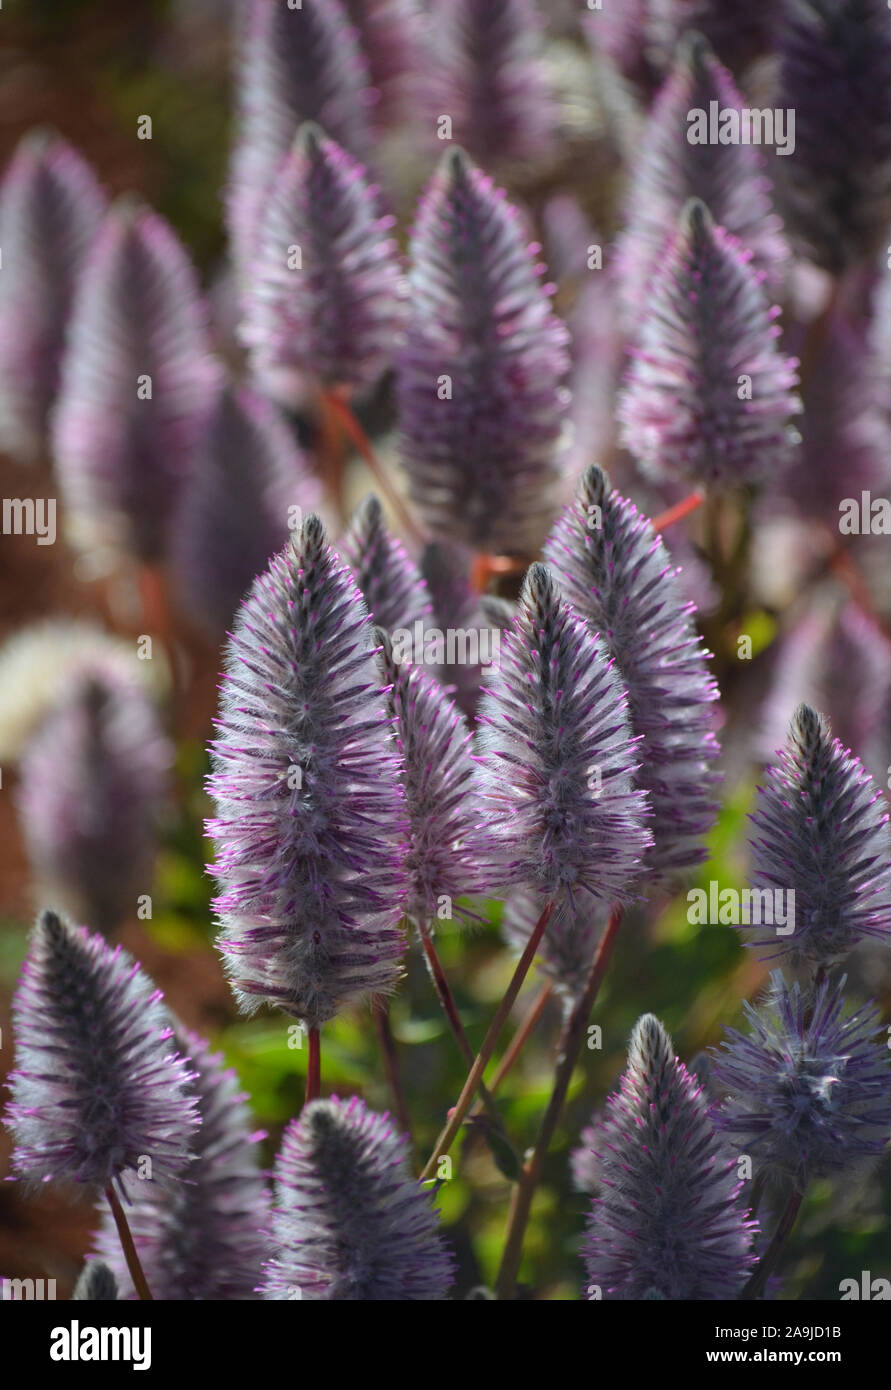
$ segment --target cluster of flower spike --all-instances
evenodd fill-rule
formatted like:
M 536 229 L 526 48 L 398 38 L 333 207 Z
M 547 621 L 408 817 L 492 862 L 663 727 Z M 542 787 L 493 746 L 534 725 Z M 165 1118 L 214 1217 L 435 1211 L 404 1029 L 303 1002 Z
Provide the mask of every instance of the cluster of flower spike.
M 604 114 L 616 102 L 635 147 L 613 263 L 562 322 L 564 292 L 595 266 L 591 208 L 551 191 L 559 145 L 590 98 L 551 90 L 567 14 L 544 21 L 531 0 L 345 0 L 247 0 L 239 7 L 235 137 L 226 196 L 230 312 L 212 314 L 187 251 L 162 216 L 133 199 L 109 201 L 82 157 L 51 132 L 25 137 L 0 188 L 0 446 L 25 467 L 54 463 L 70 542 L 125 566 L 225 651 L 208 789 L 218 950 L 239 1009 L 275 1008 L 311 1033 L 363 1002 L 380 1012 L 402 978 L 413 925 L 430 952 L 437 919 L 473 919 L 476 899 L 501 898 L 505 939 L 522 956 L 536 937 L 540 966 L 572 1019 L 597 975 L 608 924 L 702 861 L 717 817 L 718 693 L 691 599 L 700 557 L 668 540 L 627 494 L 636 468 L 651 512 L 707 494 L 706 549 L 724 591 L 711 638 L 743 610 L 747 525 L 730 548 L 728 517 L 761 495 L 823 525 L 848 477 L 885 483 L 890 410 L 872 398 L 889 377 L 891 295 L 876 295 L 872 337 L 857 318 L 891 221 L 891 21 L 882 0 L 817 0 L 774 7 L 761 0 L 617 0 L 586 20 Z M 99 650 L 66 675 L 21 755 L 20 811 L 29 860 L 44 897 L 83 927 L 45 910 L 34 928 L 14 1005 L 17 1058 L 6 1116 L 17 1177 L 79 1184 L 110 1201 L 74 1297 L 179 1299 L 445 1300 L 455 1271 L 428 1194 L 409 1171 L 410 1142 L 358 1097 L 315 1099 L 286 1127 L 268 1191 L 246 1095 L 204 1039 L 184 1028 L 114 936 L 151 877 L 171 749 L 150 694 Z M 637 1021 L 620 1083 L 585 1131 L 573 1167 L 592 1198 L 583 1256 L 590 1289 L 613 1299 L 731 1299 L 758 1285 L 756 1199 L 799 1201 L 808 1182 L 875 1160 L 891 1133 L 891 1058 L 868 1005 L 849 1006 L 839 966 L 862 944 L 891 942 L 891 834 L 884 791 L 816 709 L 802 703 L 758 790 L 751 820 L 751 891 L 762 903 L 786 895 L 782 916 L 749 928 L 746 944 L 776 965 L 765 997 L 712 1056 L 687 1070 L 653 1014 Z M 748 139 L 702 138 L 716 110 L 742 127 L 751 61 L 768 54 L 797 127 L 798 157 L 767 164 Z M 362 423 L 388 420 L 403 539 L 372 495 L 331 544 L 330 501 L 346 520 L 345 433 L 389 488 Z M 891 657 L 858 612 L 823 655 L 891 685 Z M 864 696 L 848 724 L 880 761 L 882 715 Z M 442 632 L 497 638 L 492 664 L 452 656 Z M 414 124 L 426 131 L 405 171 L 387 156 Z M 619 486 L 588 459 L 599 428 Z M 141 1265 L 119 1243 L 122 1197 Z M 559 272 L 551 284 L 535 223 Z

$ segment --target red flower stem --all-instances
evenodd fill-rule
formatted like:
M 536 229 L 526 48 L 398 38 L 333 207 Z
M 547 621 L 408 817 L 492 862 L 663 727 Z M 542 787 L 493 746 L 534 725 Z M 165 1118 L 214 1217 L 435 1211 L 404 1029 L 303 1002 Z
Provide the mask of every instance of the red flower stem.
M 321 1044 L 320 1031 L 318 1027 L 313 1027 L 308 1030 L 308 1060 L 305 1099 L 304 1104 L 308 1103 L 319 1098 L 321 1087 Z
M 150 1290 L 138 1255 L 124 1210 L 112 1183 L 105 1188 L 105 1195 L 109 1203 L 118 1233 L 122 1249 L 132 1281 L 140 1299 L 144 1301 L 154 1301 Z
M 660 532 L 690 514 L 701 506 L 705 499 L 705 494 L 698 489 L 676 504 L 656 516 L 651 522 L 653 528 L 656 532 Z
M 554 908 L 553 902 L 549 902 L 542 912 L 519 961 L 504 997 L 501 1001 L 459 1098 L 450 1114 L 448 1121 L 440 1135 L 430 1159 L 421 1175 L 421 1181 L 427 1180 L 434 1175 L 440 1157 L 447 1153 L 461 1126 L 478 1089 L 484 1073 L 505 1023 L 534 958 Z
M 378 484 L 405 532 L 419 545 L 425 544 L 428 539 L 412 516 L 399 493 L 393 486 L 364 431 L 349 405 L 336 391 L 328 390 L 320 393 L 327 406 L 354 445 Z
M 411 1123 L 403 1087 L 397 1047 L 390 1020 L 389 1003 L 384 995 L 374 995 L 372 1002 L 372 1010 L 380 1048 L 393 1100 L 395 1113 L 401 1130 L 405 1135 L 411 1136 Z
M 519 1181 L 513 1190 L 506 1242 L 496 1284 L 497 1297 L 505 1301 L 513 1296 L 522 1253 L 522 1248 L 535 1191 L 541 1178 L 545 1159 L 563 1110 L 572 1075 L 585 1040 L 588 1019 L 610 961 L 623 912 L 622 906 L 617 904 L 613 908 L 584 989 L 567 1020 L 562 1034 L 553 1089 L 539 1132 L 532 1156 L 524 1167 Z
M 318 395 L 319 417 L 317 446 L 324 480 L 328 486 L 341 521 L 346 522 L 348 518 L 344 494 L 344 435 L 340 420 L 331 403 L 330 394 L 321 390 Z

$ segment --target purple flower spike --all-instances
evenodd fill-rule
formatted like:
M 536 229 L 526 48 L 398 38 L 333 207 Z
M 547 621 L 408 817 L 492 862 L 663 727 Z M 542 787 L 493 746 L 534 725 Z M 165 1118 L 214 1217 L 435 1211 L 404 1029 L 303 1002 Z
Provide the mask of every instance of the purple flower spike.
M 775 474 L 786 464 L 797 438 L 788 421 L 798 410 L 796 360 L 782 355 L 775 343 L 781 331 L 773 321 L 779 311 L 768 307 L 756 274 L 741 247 L 720 227 L 715 226 L 704 204 L 693 200 L 683 212 L 679 231 L 652 286 L 650 302 L 618 409 L 624 444 L 635 454 L 644 470 L 652 477 L 738 487 Z
M 375 188 L 367 183 L 362 166 L 312 124 L 302 126 L 293 149 L 281 167 L 261 218 L 252 277 L 246 295 L 242 339 L 249 348 L 252 372 L 264 391 L 286 404 L 293 402 L 305 378 L 330 386 L 370 386 L 392 361 L 402 332 L 404 281 L 395 243 L 389 234 L 394 219 L 379 214 Z
M 741 1206 L 736 1158 L 715 1128 L 708 1098 L 675 1055 L 671 1040 L 654 1015 L 644 1015 L 635 1026 L 630 1042 L 627 1069 L 616 1092 L 609 1097 L 598 1127 L 596 1161 L 601 1194 L 593 1202 L 584 1252 L 589 1282 L 601 1288 L 602 1296 L 618 1299 L 711 1300 L 737 1298 L 754 1262 L 751 1247 L 757 1226 Z
M 3 271 L 0 275 L 0 446 L 23 464 L 35 462 L 45 454 L 47 418 L 58 389 L 66 329 L 83 264 L 105 214 L 105 198 L 89 166 L 73 148 L 53 133 L 35 130 L 22 139 L 0 186 L 0 244 L 3 256 Z
M 184 1029 L 175 1040 L 194 1075 L 189 1092 L 197 1098 L 200 1121 L 187 1181 L 165 1186 L 153 1180 L 123 1180 L 129 1203 L 128 1220 L 150 1289 L 157 1300 L 253 1300 L 263 1261 L 268 1254 L 269 1195 L 259 1164 L 259 1143 L 266 1135 L 256 1129 L 234 1072 L 224 1067 L 221 1054 L 212 1054 L 206 1041 Z M 110 1213 L 105 1213 L 94 1251 L 115 1276 L 122 1299 L 134 1299 L 136 1295 Z
M 98 536 L 129 546 L 142 561 L 156 561 L 164 550 L 169 522 L 207 414 L 219 373 L 209 354 L 198 284 L 186 252 L 167 223 L 148 208 L 129 204 L 112 207 L 86 265 L 73 314 L 54 425 L 54 448 L 61 486 L 81 543 L 89 548 Z
M 737 73 L 770 48 L 776 27 L 777 11 L 776 0 L 621 0 L 620 4 L 608 4 L 583 19 L 589 41 L 608 55 L 615 67 L 628 79 L 648 93 L 657 85 L 674 59 L 678 42 L 684 34 L 694 32 L 704 35 L 721 61 Z
M 410 885 L 404 911 L 419 926 L 434 926 L 445 908 L 450 918 L 455 898 L 485 893 L 492 883 L 491 849 L 485 825 L 485 812 L 477 768 L 469 753 L 471 735 L 464 720 L 437 680 L 417 665 L 400 662 L 397 647 L 380 628 L 375 636 L 382 648 L 381 661 L 388 689 L 387 702 L 393 720 L 401 759 L 409 825 L 409 843 L 405 866 Z
M 227 197 L 227 216 L 236 264 L 247 274 L 256 252 L 256 239 L 265 204 L 300 123 L 314 120 L 356 158 L 365 161 L 371 149 L 370 114 L 375 98 L 358 39 L 339 0 L 306 0 L 294 9 L 279 0 L 247 0 L 239 23 L 236 138 Z
M 891 215 L 891 14 L 885 0 L 798 0 L 786 6 L 781 30 L 779 87 L 784 105 L 796 112 L 796 143 L 794 157 L 782 160 L 782 189 L 787 218 L 802 250 L 821 266 L 837 275 L 851 264 L 871 259 L 885 243 Z
M 541 286 L 536 246 L 526 247 L 518 215 L 492 183 L 459 149 L 446 154 L 420 205 L 412 241 L 410 314 L 406 343 L 399 360 L 397 386 L 403 460 L 415 504 L 434 533 L 453 537 L 474 548 L 520 554 L 537 550 L 553 509 L 552 495 L 559 476 L 559 444 L 568 395 L 560 386 L 568 369 L 567 333 L 551 311 L 549 286 Z
M 405 833 L 404 802 L 365 606 L 358 588 L 327 543 L 320 519 L 310 515 L 252 587 L 237 616 L 228 650 L 209 788 L 218 816 L 206 826 L 218 854 L 212 869 L 221 890 L 215 902 L 226 969 L 242 1010 L 252 1014 L 264 1001 L 315 1028 L 363 995 L 390 992 L 398 981 L 405 941 L 400 928 L 405 890 L 401 856 Z
M 151 892 L 159 822 L 168 787 L 168 773 L 174 754 L 151 701 L 146 692 L 106 670 L 80 674 L 28 742 L 21 762 L 19 800 L 25 844 L 40 896 L 107 935 L 136 915 L 140 895 Z
M 521 885 L 574 910 L 580 891 L 608 904 L 626 899 L 653 838 L 646 826 L 647 794 L 632 787 L 640 750 L 628 724 L 626 693 L 603 644 L 561 597 L 548 567 L 537 563 L 530 567 L 521 592 L 519 611 L 510 629 L 501 636 L 501 667 L 492 672 L 490 688 L 482 703 L 480 748 L 494 827 L 502 845 L 504 883 Z
M 445 1301 L 453 1279 L 453 1262 L 437 1229 L 437 1214 L 427 1194 L 409 1174 L 405 1139 L 394 1132 L 387 1116 L 371 1113 L 357 1096 L 345 1101 L 336 1098 L 310 1103 L 286 1129 L 276 1164 L 276 1200 L 272 1237 L 278 1253 L 266 1266 L 261 1293 L 265 1300 L 358 1301 Z
M 446 114 L 451 120 L 451 137 L 487 167 L 504 162 L 541 160 L 553 152 L 556 112 L 549 94 L 542 58 L 543 38 L 538 12 L 532 0 L 434 0 L 431 16 L 430 50 L 434 67 L 431 96 L 433 126 Z
M 184 607 L 216 641 L 225 633 L 250 583 L 287 540 L 290 522 L 312 510 L 320 501 L 320 489 L 289 428 L 270 404 L 244 387 L 237 389 L 221 383 L 174 521 L 171 543 L 171 564 Z
M 789 956 L 827 966 L 844 958 L 865 936 L 891 941 L 891 837 L 886 800 L 861 763 L 832 738 L 825 720 L 810 707 L 801 704 L 793 718 L 788 742 L 776 766 L 768 769 L 752 819 L 752 880 L 753 888 L 786 895 L 783 925 L 750 943 L 757 947 L 770 946 L 770 958 Z M 768 920 L 778 921 L 776 910 Z
M 643 736 L 636 784 L 649 793 L 654 843 L 645 863 L 652 872 L 669 873 L 704 859 L 700 841 L 714 823 L 718 808 L 709 795 L 718 775 L 710 768 L 721 752 L 713 731 L 712 705 L 718 698 L 717 685 L 706 669 L 710 657 L 695 630 L 693 604 L 684 601 L 677 570 L 648 520 L 612 488 L 606 474 L 594 465 L 583 475 L 574 502 L 564 510 L 544 548 L 544 555 L 569 602 L 606 644 L 628 691 L 630 723 L 635 734 Z
M 874 1009 L 861 1009 L 846 1018 L 842 1018 L 844 979 L 822 982 L 809 1000 L 796 983 L 789 988 L 778 970 L 771 977 L 771 992 L 767 1009 L 757 1012 L 748 1003 L 744 1006 L 751 1028 L 749 1037 L 729 1028 L 722 1048 L 715 1052 L 715 1074 L 730 1096 L 716 1118 L 738 1148 L 753 1156 L 757 1172 L 793 1180 L 800 1189 L 812 1178 L 839 1172 L 883 1151 L 891 1133 L 891 1058 Z
M 627 200 L 627 228 L 620 243 L 622 297 L 629 322 L 637 326 L 648 311 L 648 290 L 664 258 L 666 245 L 688 199 L 697 198 L 706 204 L 716 222 L 734 236 L 752 255 L 753 266 L 763 273 L 772 294 L 778 290 L 787 254 L 780 219 L 771 211 L 771 191 L 759 151 L 750 144 L 691 143 L 691 112 L 704 112 L 707 120 L 714 101 L 718 110 L 740 110 L 745 104 L 729 73 L 717 62 L 703 37 L 693 34 L 682 45 L 675 68 L 659 94 L 648 123 Z
M 81 928 L 70 926 L 47 910 L 38 917 L 13 1004 L 16 1067 L 10 1078 L 12 1097 L 5 1119 L 15 1138 L 12 1171 L 30 1181 L 70 1181 L 104 1188 L 128 1170 L 141 1169 L 149 1159 L 154 1179 L 175 1178 L 190 1160 L 190 1148 L 198 1122 L 196 1103 L 187 1090 L 191 1075 L 172 1042 L 173 1029 L 161 996 L 128 953 Z
M 376 496 L 370 494 L 359 506 L 349 528 L 339 544 L 342 555 L 352 571 L 373 620 L 391 636 L 395 630 L 403 629 L 413 632 L 418 621 L 424 629 L 428 626 L 432 609 L 431 599 L 423 578 L 401 543 L 387 528 L 380 503 Z

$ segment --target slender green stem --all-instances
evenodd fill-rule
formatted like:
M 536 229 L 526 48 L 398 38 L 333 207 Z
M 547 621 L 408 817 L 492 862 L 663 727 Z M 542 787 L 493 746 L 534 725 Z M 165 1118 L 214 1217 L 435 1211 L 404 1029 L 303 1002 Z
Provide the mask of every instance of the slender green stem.
M 554 902 L 549 902 L 542 912 L 517 965 L 510 983 L 497 1011 L 461 1093 L 437 1142 L 420 1180 L 425 1181 L 433 1176 L 440 1158 L 447 1153 L 462 1124 L 476 1093 L 505 1023 L 536 954 L 543 935 L 554 909 Z
M 525 1166 L 513 1193 L 506 1241 L 496 1285 L 498 1299 L 510 1299 L 514 1293 L 524 1239 L 535 1191 L 541 1178 L 545 1159 L 561 1116 L 572 1076 L 585 1039 L 588 1019 L 610 961 L 623 912 L 621 905 L 615 905 L 601 940 L 585 986 L 565 1024 L 558 1056 L 554 1085 L 531 1158 Z
M 153 1302 L 153 1296 L 149 1288 L 135 1245 L 123 1207 L 112 1183 L 105 1188 L 105 1195 L 109 1203 L 130 1275 L 140 1300 Z

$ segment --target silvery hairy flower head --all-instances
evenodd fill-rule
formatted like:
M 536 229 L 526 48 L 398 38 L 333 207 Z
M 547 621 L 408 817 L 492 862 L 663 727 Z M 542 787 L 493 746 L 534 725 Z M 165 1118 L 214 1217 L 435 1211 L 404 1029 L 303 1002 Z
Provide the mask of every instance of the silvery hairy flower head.
M 169 523 L 210 406 L 219 371 L 209 355 L 204 311 L 195 274 L 184 249 L 167 223 L 150 209 L 131 203 L 112 206 L 85 264 L 71 322 L 53 428 L 53 445 L 60 482 L 76 540 L 87 549 L 97 538 L 124 545 L 143 561 L 156 561 L 165 549 Z
M 0 240 L 4 261 L 0 284 L 0 446 L 22 463 L 33 463 L 45 453 L 48 415 L 58 389 L 66 330 L 84 261 L 105 213 L 105 198 L 89 165 L 68 143 L 50 131 L 31 131 L 20 142 L 0 186 Z
M 654 1297 L 671 1300 L 731 1299 L 739 1295 L 753 1262 L 751 1247 L 756 1226 L 741 1206 L 736 1157 L 716 1129 L 709 1103 L 697 1082 L 675 1055 L 671 1040 L 654 1015 L 644 1015 L 635 1026 L 630 1042 L 627 1068 L 616 1091 L 608 1099 L 597 1126 L 596 1170 L 600 1195 L 593 1201 L 584 1251 L 588 1280 L 607 1297 L 634 1301 Z
M 437 1214 L 426 1191 L 412 1178 L 407 1165 L 406 1139 L 394 1131 L 387 1116 L 371 1113 L 357 1096 L 343 1101 L 336 1097 L 308 1104 L 286 1130 L 276 1164 L 272 1241 L 277 1254 L 266 1264 L 261 1293 L 266 1300 L 357 1301 L 444 1301 L 451 1286 L 453 1263 L 437 1229 Z
M 339 545 L 342 555 L 352 571 L 373 620 L 390 635 L 398 629 L 414 631 L 416 621 L 427 627 L 433 606 L 424 579 L 402 544 L 388 529 L 379 500 L 370 494 L 360 505 Z
M 556 111 L 548 91 L 546 71 L 542 62 L 543 32 L 534 0 L 434 0 L 431 12 L 430 55 L 431 67 L 430 120 L 434 130 L 445 112 L 451 120 L 450 137 L 463 146 L 486 167 L 512 161 L 530 161 L 547 157 L 553 151 Z
M 352 578 L 328 544 L 319 518 L 308 516 L 252 587 L 237 615 L 227 653 L 217 737 L 211 746 L 213 771 L 207 786 L 217 811 L 206 829 L 217 850 L 212 871 L 221 890 L 215 901 L 227 973 L 242 1009 L 252 1013 L 264 1001 L 315 1028 L 362 995 L 389 992 L 397 981 L 405 943 L 400 928 L 405 890 L 402 859 L 404 800 L 364 602 Z
M 699 842 L 714 822 L 718 810 L 709 793 L 717 778 L 711 767 L 721 752 L 712 728 L 712 705 L 718 698 L 717 686 L 707 669 L 708 656 L 694 627 L 695 610 L 679 590 L 678 571 L 647 519 L 611 486 L 608 476 L 595 465 L 583 474 L 574 501 L 560 514 L 543 553 L 568 601 L 605 644 L 628 691 L 630 724 L 635 734 L 642 735 L 636 784 L 649 793 L 654 844 L 645 862 L 652 871 L 669 872 L 700 861 L 705 855 Z
M 12 1172 L 31 1181 L 68 1181 L 102 1188 L 150 1160 L 155 1179 L 173 1179 L 186 1167 L 198 1120 L 196 1103 L 187 1090 L 191 1075 L 172 1041 L 173 1030 L 161 996 L 129 954 L 82 928 L 70 926 L 51 911 L 42 912 L 34 929 L 13 1004 L 13 1026 L 16 1049 L 15 1068 L 9 1079 L 13 1097 L 4 1118 L 14 1137 Z
M 409 829 L 405 868 L 409 883 L 404 912 L 419 926 L 434 925 L 445 906 L 451 916 L 455 899 L 481 894 L 491 885 L 491 850 L 477 768 L 471 756 L 470 732 L 463 717 L 438 681 L 420 665 L 401 660 L 399 646 L 378 628 L 375 639 L 381 648 L 381 664 L 401 762 Z
M 392 361 L 402 332 L 404 283 L 396 245 L 390 234 L 394 218 L 380 214 L 376 189 L 367 183 L 363 168 L 316 125 L 302 125 L 292 149 L 278 171 L 258 223 L 257 246 L 245 298 L 241 337 L 249 349 L 252 373 L 265 392 L 287 404 L 294 403 L 305 379 L 330 387 L 363 387 L 371 385 Z
M 768 1003 L 760 1011 L 744 1005 L 751 1031 L 748 1036 L 731 1029 L 715 1058 L 716 1080 L 730 1095 L 717 1117 L 734 1144 L 753 1158 L 756 1172 L 792 1180 L 801 1191 L 810 1178 L 837 1173 L 882 1152 L 891 1134 L 891 1057 L 875 1010 L 864 1008 L 843 1017 L 845 978 L 823 981 L 809 996 L 796 983 L 789 987 L 778 970 L 772 974 Z
M 537 245 L 527 246 L 519 216 L 487 177 L 457 148 L 447 152 L 421 201 L 411 241 L 410 300 L 406 340 L 398 360 L 396 385 L 403 458 L 412 499 L 431 531 L 479 549 L 519 553 L 537 548 L 548 522 L 559 471 L 559 446 L 567 399 L 562 383 L 569 366 L 566 329 L 551 312 L 550 287 L 542 285 Z
M 549 568 L 536 562 L 527 572 L 513 626 L 501 635 L 500 666 L 492 671 L 481 707 L 480 754 L 485 777 L 485 790 L 501 848 L 503 882 L 520 885 L 574 909 L 576 901 L 626 899 L 651 841 L 646 794 L 632 786 L 641 751 L 628 725 L 627 694 L 604 645 L 562 597 Z
M 182 605 L 212 638 L 217 639 L 226 631 L 249 584 L 287 540 L 291 518 L 310 512 L 319 502 L 320 488 L 291 431 L 271 404 L 244 387 L 235 388 L 221 382 L 174 518 L 170 545 L 172 570 Z
M 798 411 L 796 361 L 783 355 L 775 342 L 781 332 L 774 320 L 779 311 L 768 306 L 758 276 L 739 244 L 714 222 L 703 204 L 692 200 L 684 210 L 678 232 L 651 286 L 649 302 L 618 409 L 624 443 L 652 477 L 738 487 L 775 474 L 786 465 L 795 436 L 789 418 Z
M 38 895 L 77 919 L 85 920 L 102 933 L 110 933 L 137 912 L 140 896 L 151 892 L 159 822 L 166 797 L 173 752 L 148 693 L 108 665 L 76 675 L 28 742 L 20 766 L 19 804 L 23 835 Z
M 335 141 L 363 162 L 371 150 L 370 114 L 374 97 L 365 60 L 341 0 L 306 0 L 294 7 L 271 0 L 246 0 L 237 35 L 236 132 L 227 193 L 227 218 L 235 263 L 246 276 L 256 252 L 256 238 L 262 211 L 299 125 L 307 120 L 319 123 Z
M 717 60 L 701 35 L 691 35 L 681 44 L 676 64 L 656 100 L 644 134 L 639 158 L 635 161 L 627 198 L 627 225 L 619 246 L 622 297 L 628 321 L 638 326 L 649 311 L 648 292 L 685 204 L 691 197 L 702 200 L 714 218 L 751 253 L 753 268 L 761 271 L 772 294 L 778 290 L 787 253 L 779 218 L 771 210 L 771 191 L 760 152 L 749 143 L 722 144 L 690 140 L 699 133 L 694 126 L 695 113 L 704 113 L 707 120 L 714 101 L 719 111 L 740 111 L 746 103 L 730 75 Z
M 196 1033 L 179 1028 L 175 1040 L 193 1075 L 188 1090 L 197 1101 L 200 1124 L 193 1141 L 194 1158 L 183 1181 L 165 1186 L 152 1179 L 123 1178 L 128 1220 L 148 1284 L 156 1300 L 252 1300 L 264 1257 L 268 1255 L 269 1196 L 260 1164 L 259 1144 L 266 1132 L 257 1130 L 236 1076 Z M 111 1270 L 124 1300 L 137 1297 L 110 1212 L 105 1212 L 95 1251 Z
M 869 260 L 884 245 L 891 214 L 891 14 L 884 0 L 794 0 L 782 8 L 783 18 L 779 33 L 780 68 L 778 82 L 783 104 L 795 112 L 795 157 L 781 160 L 781 192 L 788 222 L 803 253 L 834 274 L 857 262 Z
M 770 947 L 770 958 L 789 956 L 823 965 L 839 961 L 865 937 L 891 939 L 891 837 L 886 799 L 861 763 L 833 737 L 823 717 L 804 704 L 794 714 L 788 739 L 774 766 L 768 768 L 753 816 L 751 879 L 754 889 L 786 894 L 784 926 L 772 928 L 751 943 L 757 947 Z

